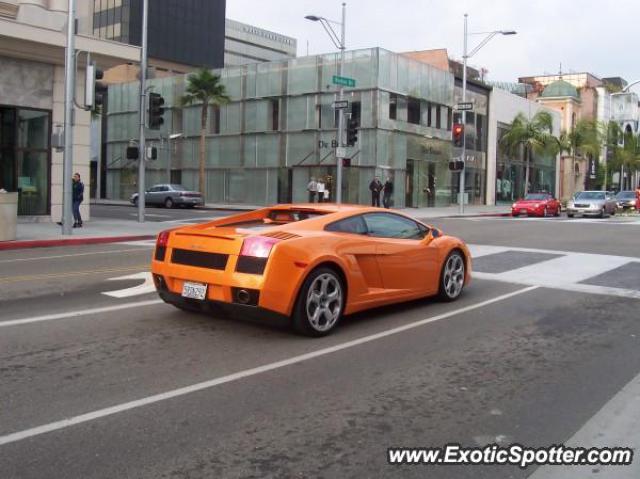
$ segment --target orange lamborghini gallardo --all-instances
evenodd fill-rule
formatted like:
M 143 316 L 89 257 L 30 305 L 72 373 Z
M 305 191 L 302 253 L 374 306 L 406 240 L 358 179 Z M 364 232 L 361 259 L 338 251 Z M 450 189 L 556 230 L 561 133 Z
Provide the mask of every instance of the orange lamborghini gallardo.
M 464 242 L 402 214 L 388 210 L 350 205 L 320 204 L 292 204 L 274 206 L 205 223 L 164 231 L 158 235 L 152 263 L 154 282 L 161 299 L 179 308 L 192 311 L 240 310 L 245 314 L 257 313 L 261 317 L 287 318 L 298 333 L 313 336 L 326 335 L 334 329 L 342 316 L 383 305 L 437 295 L 447 302 L 457 299 L 470 279 L 471 256 Z

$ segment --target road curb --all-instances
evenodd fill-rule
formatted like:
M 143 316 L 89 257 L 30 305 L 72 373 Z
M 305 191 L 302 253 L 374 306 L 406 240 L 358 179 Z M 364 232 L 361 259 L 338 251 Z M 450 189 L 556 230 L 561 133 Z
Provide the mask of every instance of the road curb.
M 95 244 L 115 243 L 129 241 L 137 241 L 155 239 L 156 235 L 130 235 L 128 236 L 95 237 L 60 239 L 34 240 L 24 240 L 0 242 L 0 251 L 4 250 L 23 249 L 64 246 L 71 246 Z

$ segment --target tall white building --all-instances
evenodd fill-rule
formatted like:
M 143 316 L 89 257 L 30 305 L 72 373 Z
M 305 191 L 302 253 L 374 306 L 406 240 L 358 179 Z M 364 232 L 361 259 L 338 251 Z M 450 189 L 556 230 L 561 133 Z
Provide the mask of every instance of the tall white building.
M 296 57 L 297 47 L 297 39 L 236 21 L 227 19 L 225 30 L 225 43 L 224 62 L 225 66 L 233 66 L 251 63 L 277 61 Z

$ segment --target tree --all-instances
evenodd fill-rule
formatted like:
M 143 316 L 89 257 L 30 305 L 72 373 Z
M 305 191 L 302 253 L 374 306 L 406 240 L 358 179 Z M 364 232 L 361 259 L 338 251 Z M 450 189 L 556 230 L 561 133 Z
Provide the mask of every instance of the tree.
M 563 131 L 559 139 L 561 151 L 566 151 L 572 159 L 572 171 L 575 171 L 576 157 L 591 158 L 597 158 L 602 148 L 605 137 L 604 129 L 606 128 L 595 120 L 583 119 L 576 122 L 576 123 L 570 132 Z
M 231 98 L 227 95 L 225 87 L 220 81 L 220 76 L 213 73 L 206 68 L 202 68 L 187 77 L 187 82 L 185 92 L 181 99 L 181 105 L 186 106 L 201 103 L 201 123 L 199 153 L 199 190 L 206 198 L 205 172 L 206 144 L 205 142 L 207 127 L 209 108 L 210 105 L 220 106 L 229 102 Z
M 632 173 L 640 169 L 640 139 L 632 133 L 624 132 L 616 122 L 610 122 L 608 130 L 609 133 L 607 145 L 612 153 L 608 165 L 609 172 L 612 173 L 624 170 L 628 173 L 630 178 Z M 619 189 L 624 189 L 626 187 L 621 175 Z M 632 188 L 636 185 L 631 185 Z
M 551 155 L 555 156 L 559 152 L 560 144 L 558 138 L 553 135 L 553 118 L 549 112 L 540 110 L 530 120 L 522 113 L 518 113 L 506 130 L 500 141 L 507 151 L 514 156 L 518 155 L 521 149 L 523 149 L 526 163 L 525 182 L 525 196 L 528 192 L 530 172 L 530 165 L 532 154 Z

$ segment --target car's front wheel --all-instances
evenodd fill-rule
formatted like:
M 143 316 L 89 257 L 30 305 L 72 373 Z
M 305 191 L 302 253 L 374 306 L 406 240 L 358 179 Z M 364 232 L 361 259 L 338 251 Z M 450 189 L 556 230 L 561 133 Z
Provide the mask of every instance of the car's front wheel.
M 336 327 L 343 313 L 345 298 L 345 289 L 341 278 L 333 269 L 326 267 L 321 267 L 312 271 L 304 281 L 297 299 L 292 319 L 294 329 L 299 333 L 304 335 L 318 337 L 327 335 Z
M 464 288 L 465 270 L 465 263 L 463 255 L 460 251 L 455 250 L 450 253 L 445 260 L 440 279 L 439 296 L 442 300 L 450 302 L 456 300 L 461 294 Z

